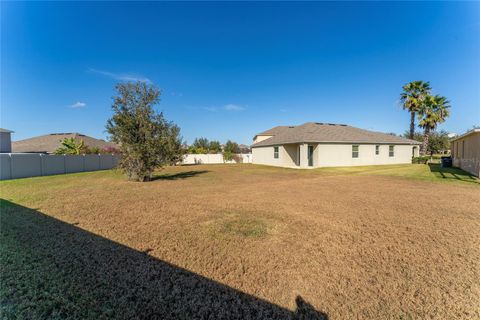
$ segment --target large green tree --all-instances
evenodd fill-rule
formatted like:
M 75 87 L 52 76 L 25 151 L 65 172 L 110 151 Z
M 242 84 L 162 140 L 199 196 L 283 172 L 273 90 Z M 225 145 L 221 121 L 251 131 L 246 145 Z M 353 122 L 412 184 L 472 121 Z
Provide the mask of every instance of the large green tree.
M 422 145 L 422 149 L 423 153 L 427 153 L 429 142 L 431 132 L 435 130 L 439 124 L 444 122 L 449 115 L 450 102 L 445 97 L 438 95 L 432 96 L 430 95 L 426 97 L 425 102 L 422 106 L 418 113 L 419 122 L 419 126 L 424 129 L 424 133 Z
M 180 135 L 180 129 L 174 124 L 166 120 L 162 113 L 156 112 L 153 107 L 159 102 L 160 92 L 157 87 L 142 82 L 130 83 L 120 83 L 116 85 L 116 94 L 113 98 L 112 109 L 114 113 L 107 123 L 106 128 L 113 142 L 119 144 L 122 152 L 122 158 L 120 162 L 120 167 L 130 180 L 139 181 L 147 181 L 151 179 L 155 169 L 160 168 L 181 158 L 182 147 L 182 139 Z
M 403 91 L 400 96 L 400 99 L 402 103 L 402 107 L 406 110 L 410 112 L 410 131 L 409 138 L 412 139 L 414 138 L 415 130 L 415 117 L 418 112 L 422 109 L 426 98 L 430 94 L 431 88 L 429 82 L 419 81 L 413 81 L 403 86 Z

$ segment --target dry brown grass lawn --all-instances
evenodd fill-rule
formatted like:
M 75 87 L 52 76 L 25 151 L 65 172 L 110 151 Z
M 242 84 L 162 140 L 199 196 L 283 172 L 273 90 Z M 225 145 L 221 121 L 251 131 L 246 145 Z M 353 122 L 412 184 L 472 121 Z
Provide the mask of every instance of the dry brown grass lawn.
M 247 165 L 210 165 L 167 168 L 155 181 L 147 183 L 126 182 L 119 173 L 100 172 L 12 181 L 2 183 L 1 197 L 12 203 L 26 207 L 134 250 L 192 273 L 260 299 L 283 310 L 297 310 L 299 296 L 316 310 L 323 312 L 331 319 L 480 319 L 480 188 L 478 183 L 441 183 L 374 174 L 353 174 L 331 171 L 302 171 Z M 27 228 L 25 221 L 11 222 L 17 214 L 6 205 L 2 209 L 2 232 L 24 243 L 34 243 L 35 227 Z M 13 314 L 20 295 L 8 291 L 2 298 Z M 182 298 L 156 301 L 181 310 Z M 2 264 L 14 263 L 11 252 L 3 255 Z M 148 317 L 151 305 L 146 301 L 142 309 Z M 183 314 L 184 318 L 194 318 L 196 307 L 192 307 L 190 316 Z M 218 309 L 212 307 L 210 315 L 219 318 Z M 223 318 L 249 318 L 244 315 L 227 315 Z M 146 259 L 141 262 L 146 269 L 152 260 Z M 170 310 L 171 318 L 183 317 Z M 54 257 L 53 253 L 44 255 L 42 259 Z M 177 290 L 175 281 L 168 290 Z M 143 295 L 139 290 L 129 294 Z M 101 260 L 97 263 L 118 263 Z M 146 272 L 140 279 L 149 279 Z

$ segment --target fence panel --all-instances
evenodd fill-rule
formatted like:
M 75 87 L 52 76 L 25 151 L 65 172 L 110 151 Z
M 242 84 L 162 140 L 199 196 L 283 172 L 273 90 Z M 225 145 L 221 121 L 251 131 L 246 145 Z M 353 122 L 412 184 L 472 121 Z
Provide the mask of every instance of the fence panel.
M 0 180 L 12 179 L 11 178 L 11 158 L 9 154 L 0 154 Z
M 27 177 L 38 176 L 42 175 L 41 158 L 40 154 L 11 154 L 11 178 L 22 178 Z
M 114 164 L 113 159 L 113 155 L 103 155 L 105 156 L 100 159 L 100 169 L 108 169 L 113 168 Z
M 116 166 L 121 156 L 113 155 L 55 155 L 19 153 L 0 154 L 0 180 L 2 180 L 59 174 L 110 169 Z
M 65 156 L 61 155 L 41 155 L 42 171 L 42 175 L 48 175 L 61 174 L 65 173 Z
M 66 169 L 65 172 L 68 173 L 73 173 L 80 172 L 84 171 L 84 156 L 80 155 L 67 155 L 69 156 L 65 156 L 65 165 Z
M 183 159 L 182 164 L 213 164 L 232 163 L 236 163 L 234 160 L 230 161 L 224 161 L 222 154 L 186 154 Z M 241 157 L 243 163 L 252 163 L 252 154 L 236 154 Z
M 97 155 L 93 154 L 89 154 L 84 156 L 84 160 L 85 170 L 83 171 L 93 171 L 100 170 L 100 160 L 102 156 Z

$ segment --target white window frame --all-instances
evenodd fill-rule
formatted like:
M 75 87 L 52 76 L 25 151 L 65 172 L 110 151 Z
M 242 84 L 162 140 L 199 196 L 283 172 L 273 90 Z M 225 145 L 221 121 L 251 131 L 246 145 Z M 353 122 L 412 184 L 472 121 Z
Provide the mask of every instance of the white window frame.
M 394 147 L 396 146 L 392 145 L 389 145 L 389 157 L 394 157 L 395 155 L 395 149 Z
M 274 148 L 274 159 L 279 159 L 279 147 L 277 146 L 272 147 Z
M 375 155 L 379 155 L 380 153 L 380 145 L 375 145 Z

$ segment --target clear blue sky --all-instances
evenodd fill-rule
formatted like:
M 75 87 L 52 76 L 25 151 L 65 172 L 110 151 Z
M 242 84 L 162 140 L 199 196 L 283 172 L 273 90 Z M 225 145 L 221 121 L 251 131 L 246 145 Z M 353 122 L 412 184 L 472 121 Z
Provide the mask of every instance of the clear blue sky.
M 452 102 L 451 117 L 440 128 L 460 133 L 480 123 L 480 3 L 471 2 L 379 3 L 131 3 L 1 3 L 1 126 L 15 131 L 14 140 L 52 132 L 79 132 L 97 137 L 106 137 L 105 124 L 111 113 L 111 99 L 115 82 L 133 79 L 147 80 L 162 89 L 162 100 L 158 108 L 181 127 L 184 138 L 189 142 L 200 136 L 223 141 L 230 139 L 249 144 L 254 134 L 277 125 L 298 124 L 308 121 L 343 123 L 378 131 L 402 133 L 409 127 L 409 115 L 399 107 L 398 99 L 402 85 L 415 79 L 430 81 L 435 93 L 446 95 Z

